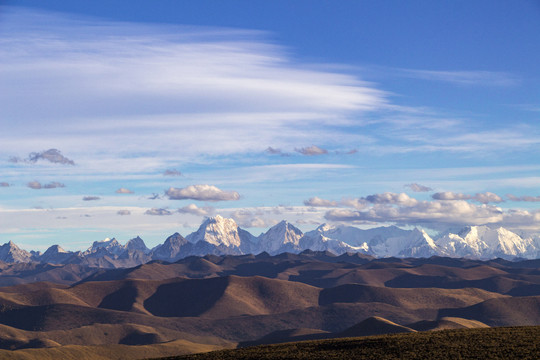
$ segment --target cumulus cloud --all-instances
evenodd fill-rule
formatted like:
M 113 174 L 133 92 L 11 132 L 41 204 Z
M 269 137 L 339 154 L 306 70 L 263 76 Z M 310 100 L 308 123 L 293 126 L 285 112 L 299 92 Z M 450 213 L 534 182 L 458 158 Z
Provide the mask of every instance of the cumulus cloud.
M 328 153 L 328 151 L 327 150 L 314 145 L 313 146 L 301 148 L 296 148 L 295 151 L 300 153 L 303 155 L 310 156 L 323 155 Z
M 152 200 L 157 200 L 162 199 L 162 196 L 160 194 L 154 193 L 152 195 L 147 198 L 147 199 Z
M 117 213 L 117 215 L 124 216 L 131 215 L 131 211 L 127 210 L 118 210 Z
M 400 194 L 395 193 L 385 192 L 385 193 L 369 195 L 370 196 L 365 197 L 365 200 L 371 203 L 376 204 L 392 204 L 407 205 L 409 206 L 417 204 L 417 200 L 408 196 L 407 194 L 403 193 L 398 193 Z
M 524 202 L 540 202 L 540 196 L 531 196 L 527 195 L 521 196 L 516 196 L 512 194 L 507 194 L 506 196 L 509 200 L 513 201 Z
M 51 182 L 47 184 L 41 184 L 40 182 L 36 181 L 32 181 L 27 184 L 27 185 L 29 188 L 36 189 L 48 189 L 61 188 L 66 186 L 62 183 L 58 182 Z
M 147 215 L 159 216 L 172 215 L 172 212 L 166 209 L 162 208 L 152 208 L 144 212 Z
M 406 184 L 405 187 L 409 188 L 411 191 L 416 192 L 428 192 L 434 190 L 430 187 L 426 186 L 416 183 L 412 183 L 410 184 Z
M 335 207 L 339 204 L 335 201 L 328 200 L 317 197 L 313 197 L 308 200 L 304 200 L 304 205 L 308 206 L 319 207 Z
M 9 187 L 10 185 L 9 183 L 5 182 L 0 182 L 0 187 Z
M 484 204 L 491 203 L 499 203 L 504 201 L 501 197 L 496 194 L 490 192 L 486 192 L 484 193 L 477 193 L 473 198 L 474 200 Z
M 27 159 L 22 159 L 19 157 L 11 157 L 8 161 L 15 163 L 24 162 L 31 163 L 35 163 L 40 160 L 45 160 L 54 163 L 66 165 L 75 165 L 74 161 L 64 156 L 59 150 L 55 149 L 50 149 L 40 152 L 34 152 L 30 153 Z
M 503 221 L 503 212 L 500 208 L 490 205 L 477 205 L 461 200 L 454 201 L 424 201 L 408 206 L 375 205 L 364 211 L 358 211 L 347 209 L 334 209 L 326 212 L 325 218 L 330 221 L 356 222 L 361 223 L 369 222 L 386 223 L 394 223 L 406 225 L 414 224 L 429 227 L 437 230 L 441 230 L 454 225 L 477 225 L 498 223 Z
M 179 171 L 175 169 L 168 169 L 164 171 L 163 176 L 182 176 L 182 173 Z
M 346 207 L 351 207 L 357 209 L 361 209 L 365 208 L 368 204 L 368 202 L 363 198 L 343 198 L 340 202 L 340 204 Z
M 120 188 L 116 190 L 115 193 L 120 194 L 130 194 L 134 193 L 134 192 L 126 188 Z
M 83 201 L 94 201 L 102 199 L 98 196 L 84 196 L 83 199 Z
M 179 213 L 185 214 L 189 214 L 201 216 L 208 216 L 214 213 L 215 209 L 212 207 L 199 207 L 195 204 L 190 204 L 188 205 L 183 207 L 179 209 L 178 210 Z
M 215 186 L 203 184 L 201 185 L 193 185 L 183 188 L 178 188 L 170 187 L 165 193 L 171 200 L 181 200 L 188 199 L 204 201 L 232 201 L 241 199 L 239 193 L 235 191 L 225 191 L 220 189 Z

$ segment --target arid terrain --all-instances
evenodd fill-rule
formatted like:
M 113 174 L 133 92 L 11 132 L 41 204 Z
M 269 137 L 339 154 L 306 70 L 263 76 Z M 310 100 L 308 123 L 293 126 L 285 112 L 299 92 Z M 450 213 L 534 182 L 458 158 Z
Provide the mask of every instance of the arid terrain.
M 67 265 L 38 268 L 28 265 L 28 271 L 41 281 L 0 288 L 0 356 L 15 358 L 79 357 L 82 352 L 86 358 L 145 358 L 176 355 L 261 344 L 447 329 L 540 325 L 540 273 L 537 260 L 514 262 L 503 260 L 484 261 L 433 257 L 426 259 L 377 259 L 357 254 L 336 256 L 330 253 L 307 251 L 300 254 L 225 256 L 190 257 L 174 263 L 155 261 L 129 269 L 94 270 L 87 276 L 89 270 Z M 4 267 L 13 282 L 20 276 L 28 276 L 27 271 L 9 272 L 16 264 Z

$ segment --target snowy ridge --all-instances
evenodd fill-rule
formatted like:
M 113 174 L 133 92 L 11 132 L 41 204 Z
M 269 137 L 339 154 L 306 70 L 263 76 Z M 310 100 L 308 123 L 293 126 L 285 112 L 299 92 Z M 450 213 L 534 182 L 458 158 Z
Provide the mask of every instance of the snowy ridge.
M 218 215 L 204 220 L 198 230 L 184 237 L 178 233 L 169 236 L 164 242 L 150 250 L 139 236 L 122 245 L 114 237 L 96 241 L 84 252 L 65 251 L 58 245 L 50 246 L 44 254 L 34 251 L 29 252 L 21 249 L 11 241 L 0 247 L 0 261 L 11 263 L 38 262 L 56 264 L 80 263 L 104 267 L 120 267 L 135 266 L 151 260 L 159 260 L 172 262 L 189 256 L 258 254 L 264 252 L 274 255 L 284 252 L 299 253 L 306 250 L 319 251 L 329 251 L 338 255 L 346 252 L 367 254 L 377 257 L 428 257 L 435 256 L 462 257 L 476 259 L 490 259 L 499 257 L 510 260 L 517 258 L 533 259 L 540 257 L 540 235 L 519 235 L 502 227 L 492 228 L 485 226 L 469 226 L 457 231 L 448 231 L 435 238 L 430 237 L 424 230 L 416 228 L 411 230 L 402 229 L 395 226 L 361 229 L 349 226 L 335 226 L 324 224 L 314 230 L 304 233 L 286 221 L 282 221 L 257 237 L 240 228 L 233 219 L 224 218 Z

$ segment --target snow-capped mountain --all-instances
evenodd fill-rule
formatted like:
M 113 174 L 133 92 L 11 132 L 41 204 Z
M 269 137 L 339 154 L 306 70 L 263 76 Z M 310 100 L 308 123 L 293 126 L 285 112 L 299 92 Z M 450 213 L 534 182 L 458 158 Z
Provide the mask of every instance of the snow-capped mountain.
M 442 255 L 441 251 L 430 236 L 424 231 L 424 230 L 414 229 L 401 234 L 401 236 L 391 236 L 384 239 L 379 236 L 375 237 L 369 241 L 369 248 L 371 253 L 378 257 L 429 257 L 435 255 Z
M 255 249 L 254 241 L 255 237 L 248 232 L 240 228 L 234 220 L 225 218 L 219 215 L 207 219 L 201 225 L 197 231 L 185 237 L 190 243 L 194 244 L 194 251 L 197 256 L 200 251 L 208 253 L 215 253 L 214 249 L 229 254 L 244 254 L 253 252 Z
M 103 253 L 103 250 L 106 250 L 107 253 L 118 256 L 122 254 L 125 250 L 124 246 L 123 246 L 114 238 L 107 238 L 101 241 L 94 241 L 91 247 L 86 250 L 83 255 L 87 256 L 98 252 Z
M 298 243 L 303 236 L 303 232 L 286 221 L 281 221 L 281 222 L 273 226 L 265 233 L 261 234 L 258 238 L 258 243 L 257 252 L 267 252 L 272 255 L 287 252 L 299 252 L 303 250 Z
M 8 242 L 1 246 L 0 247 L 0 261 L 11 263 L 28 262 L 32 260 L 32 254 L 25 250 L 20 249 L 18 246 L 11 241 Z
M 410 231 L 399 228 L 395 226 L 384 227 L 380 227 L 369 229 L 361 229 L 350 226 L 333 226 L 326 224 L 322 224 L 315 230 L 327 237 L 330 238 L 342 241 L 352 246 L 359 246 L 365 248 L 369 243 L 373 243 L 374 239 L 384 240 L 390 238 L 406 236 Z
M 468 226 L 459 232 L 458 234 L 448 233 L 437 239 L 437 244 L 447 256 L 456 257 L 464 257 L 486 259 L 499 257 L 509 259 L 518 257 L 529 258 L 534 258 L 538 256 L 539 249 L 535 243 L 534 238 L 523 238 L 516 234 L 502 227 L 496 228 L 490 228 L 486 226 Z
M 329 238 L 316 231 L 312 231 L 304 234 L 304 236 L 299 240 L 299 245 L 302 250 L 325 251 L 329 251 L 335 254 L 339 255 L 348 252 L 360 252 L 367 253 L 367 248 L 361 246 L 357 247 L 351 246 L 340 240 L 334 239 Z
M 134 266 L 153 260 L 161 260 L 172 262 L 189 256 L 258 254 L 264 252 L 274 255 L 284 252 L 300 253 L 306 250 L 319 251 L 329 251 L 339 255 L 346 252 L 367 254 L 377 257 L 425 257 L 436 256 L 464 257 L 478 259 L 489 259 L 499 257 L 507 259 L 522 258 L 534 259 L 540 257 L 540 234 L 519 235 L 502 227 L 492 228 L 485 226 L 469 226 L 457 231 L 448 231 L 434 239 L 421 229 L 406 230 L 394 226 L 363 229 L 347 226 L 333 226 L 326 224 L 304 234 L 297 228 L 285 221 L 278 223 L 257 238 L 239 227 L 233 219 L 224 218 L 218 215 L 203 222 L 198 230 L 185 237 L 177 233 L 170 236 L 162 243 L 150 250 L 139 236 L 122 245 L 114 238 L 95 242 L 84 252 L 65 251 L 58 245 L 51 246 L 43 254 L 33 251 L 29 252 L 21 249 L 11 241 L 0 247 L 0 261 L 12 263 L 32 261 L 55 264 L 81 264 L 93 267 L 125 267 Z

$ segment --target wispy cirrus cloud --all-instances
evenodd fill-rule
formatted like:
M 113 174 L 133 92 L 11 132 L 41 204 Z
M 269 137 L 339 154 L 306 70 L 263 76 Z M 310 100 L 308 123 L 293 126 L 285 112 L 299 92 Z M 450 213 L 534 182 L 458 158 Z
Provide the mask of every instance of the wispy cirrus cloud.
M 3 115 L 21 120 L 9 125 L 10 134 L 18 133 L 16 140 L 0 135 L 0 141 L 14 149 L 31 144 L 45 144 L 43 134 L 54 136 L 60 147 L 77 155 L 81 162 L 100 154 L 118 158 L 143 149 L 152 154 L 218 155 L 261 151 L 261 144 L 273 144 L 282 148 L 292 148 L 302 139 L 310 138 L 314 141 L 326 138 L 334 124 L 347 124 L 351 113 L 371 111 L 386 106 L 387 93 L 355 76 L 336 71 L 330 65 L 326 68 L 298 62 L 288 55 L 288 50 L 269 42 L 265 33 L 251 30 L 107 22 L 58 14 L 17 9 L 7 15 L 5 29 L 0 57 L 2 79 L 0 108 Z M 30 89 L 33 93 L 32 101 L 14 95 Z M 16 26 L 22 19 L 33 24 L 26 27 Z M 57 136 L 59 129 L 70 134 L 70 138 Z M 168 143 L 166 151 L 161 143 Z M 112 144 L 124 144 L 121 148 Z
M 506 72 L 482 71 L 484 70 L 472 71 L 452 71 L 430 70 L 398 69 L 398 74 L 402 76 L 426 80 L 445 82 L 457 85 L 468 86 L 495 86 L 499 87 L 514 86 L 518 85 L 522 80 L 514 74 Z

